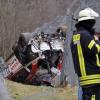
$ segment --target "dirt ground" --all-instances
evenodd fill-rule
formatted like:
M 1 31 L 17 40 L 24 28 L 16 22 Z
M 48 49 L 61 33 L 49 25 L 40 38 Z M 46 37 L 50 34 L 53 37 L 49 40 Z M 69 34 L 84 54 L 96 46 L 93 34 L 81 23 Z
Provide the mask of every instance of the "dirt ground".
M 7 80 L 6 83 L 9 91 L 12 98 L 12 100 L 77 100 L 77 88 L 76 86 L 71 88 L 69 85 L 67 87 L 61 88 L 57 88 L 42 86 L 36 86 L 24 85 L 19 83 L 13 82 Z

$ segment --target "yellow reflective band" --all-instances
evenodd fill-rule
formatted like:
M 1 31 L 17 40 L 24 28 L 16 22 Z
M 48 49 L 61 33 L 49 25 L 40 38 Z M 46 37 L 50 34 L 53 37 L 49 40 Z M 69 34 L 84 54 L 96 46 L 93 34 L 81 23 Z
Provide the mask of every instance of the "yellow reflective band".
M 82 86 L 86 85 L 99 83 L 100 85 L 100 79 L 91 79 L 93 80 L 88 80 L 80 82 L 81 87 Z
M 80 44 L 77 44 L 78 54 L 80 67 L 81 72 L 82 76 L 86 76 L 86 72 L 85 67 L 84 59 L 81 46 Z
M 96 54 L 96 56 L 97 62 L 96 60 L 97 66 L 99 66 L 100 68 L 100 60 L 98 54 Z
M 98 75 L 89 75 L 81 77 L 80 76 L 80 81 L 84 81 L 87 80 L 100 78 L 100 74 L 96 74 Z
M 91 100 L 95 100 L 95 95 L 92 95 Z
M 95 43 L 94 39 L 93 41 L 92 39 L 88 46 L 89 50 L 90 48 L 90 51 Z
M 80 34 L 76 34 L 78 35 L 73 35 L 73 42 L 79 41 L 80 39 Z
M 73 41 L 76 45 L 77 43 L 77 48 L 79 61 L 80 68 L 81 74 L 82 76 L 86 76 L 85 66 L 83 54 L 80 42 L 80 34 L 75 34 L 77 35 L 73 35 Z
M 96 46 L 99 53 L 100 51 L 100 45 L 96 44 Z

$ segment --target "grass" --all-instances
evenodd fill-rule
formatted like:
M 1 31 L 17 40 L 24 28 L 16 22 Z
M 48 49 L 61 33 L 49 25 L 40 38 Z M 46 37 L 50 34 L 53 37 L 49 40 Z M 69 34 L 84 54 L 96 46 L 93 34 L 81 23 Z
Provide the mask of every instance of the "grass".
M 35 86 L 25 85 L 18 83 L 7 80 L 6 83 L 9 91 L 12 98 L 12 100 L 77 100 L 77 88 L 76 86 L 72 88 L 68 85 L 67 87 L 61 88 L 55 88 L 43 86 Z

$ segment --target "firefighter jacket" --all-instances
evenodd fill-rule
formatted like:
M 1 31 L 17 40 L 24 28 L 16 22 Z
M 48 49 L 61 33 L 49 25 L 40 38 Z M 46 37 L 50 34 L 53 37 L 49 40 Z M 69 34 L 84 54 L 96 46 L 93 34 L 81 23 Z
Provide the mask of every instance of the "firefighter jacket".
M 80 28 L 80 30 L 74 33 L 72 37 L 71 48 L 72 55 L 74 64 L 75 71 L 77 74 L 79 78 L 80 84 L 82 87 L 91 86 L 97 84 L 99 84 L 100 86 L 100 46 L 99 42 L 96 42 L 94 38 L 95 37 L 91 35 L 89 31 L 85 30 L 84 28 Z

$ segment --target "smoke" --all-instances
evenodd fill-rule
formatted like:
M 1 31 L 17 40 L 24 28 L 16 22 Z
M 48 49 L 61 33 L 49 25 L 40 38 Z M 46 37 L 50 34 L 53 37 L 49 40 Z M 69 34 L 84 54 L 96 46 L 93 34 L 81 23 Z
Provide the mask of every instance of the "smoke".
M 5 85 L 5 80 L 3 76 L 1 68 L 2 69 L 3 68 L 5 64 L 4 65 L 4 61 L 2 57 L 0 57 L 0 100 L 11 100 L 9 93 L 7 90 L 6 83 Z
M 0 100 L 11 100 L 9 93 L 7 90 L 7 88 L 5 84 L 5 80 L 1 74 L 0 75 Z

